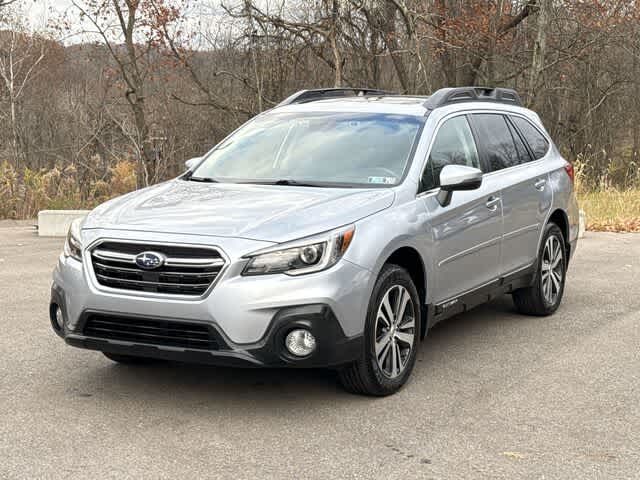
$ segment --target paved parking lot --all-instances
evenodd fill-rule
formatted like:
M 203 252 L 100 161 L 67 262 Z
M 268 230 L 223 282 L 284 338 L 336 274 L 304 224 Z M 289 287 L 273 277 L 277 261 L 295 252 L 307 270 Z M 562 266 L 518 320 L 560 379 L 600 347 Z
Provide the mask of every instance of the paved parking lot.
M 62 245 L 62 239 L 39 239 L 27 223 L 1 223 L 0 231 L 0 479 L 115 478 L 228 478 L 244 479 L 273 478 L 312 479 L 342 478 L 425 479 L 503 478 L 640 479 L 640 235 L 587 234 L 571 266 L 564 304 L 553 318 L 532 318 L 515 315 L 509 296 L 438 325 L 422 345 L 412 382 L 391 398 L 375 399 L 347 395 L 336 385 L 333 373 L 321 371 L 239 370 L 172 364 L 135 367 L 116 366 L 98 353 L 69 348 L 50 331 L 47 315 L 51 271 Z

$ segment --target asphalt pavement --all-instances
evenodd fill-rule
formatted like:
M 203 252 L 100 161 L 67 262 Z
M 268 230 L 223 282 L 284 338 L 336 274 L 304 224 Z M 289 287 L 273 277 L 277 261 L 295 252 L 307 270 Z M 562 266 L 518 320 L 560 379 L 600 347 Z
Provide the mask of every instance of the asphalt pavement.
M 508 296 L 437 325 L 422 344 L 411 382 L 395 396 L 377 399 L 349 395 L 340 389 L 332 372 L 317 370 L 263 370 L 219 368 L 167 363 L 133 367 L 115 365 L 99 353 L 67 347 L 50 329 L 47 313 L 51 272 L 64 240 L 38 238 L 29 222 L 0 222 L 0 479 L 200 479 L 414 479 L 640 479 L 640 234 L 589 233 L 580 243 L 570 268 L 564 303 L 553 317 L 539 318 L 517 315 Z

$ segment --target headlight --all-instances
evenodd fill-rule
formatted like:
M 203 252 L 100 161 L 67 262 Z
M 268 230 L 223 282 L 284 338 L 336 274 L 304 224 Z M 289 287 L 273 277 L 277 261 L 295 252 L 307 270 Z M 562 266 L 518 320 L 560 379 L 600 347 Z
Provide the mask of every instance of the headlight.
M 65 257 L 70 257 L 82 262 L 82 247 L 80 231 L 80 227 L 83 219 L 76 219 L 71 223 L 64 246 L 63 252 Z
M 250 260 L 243 272 L 244 276 L 253 275 L 284 273 L 290 275 L 299 275 L 316 272 L 327 269 L 334 265 L 344 254 L 352 241 L 355 230 L 355 226 L 351 225 L 325 234 L 308 238 L 271 248 L 262 250 L 248 256 Z

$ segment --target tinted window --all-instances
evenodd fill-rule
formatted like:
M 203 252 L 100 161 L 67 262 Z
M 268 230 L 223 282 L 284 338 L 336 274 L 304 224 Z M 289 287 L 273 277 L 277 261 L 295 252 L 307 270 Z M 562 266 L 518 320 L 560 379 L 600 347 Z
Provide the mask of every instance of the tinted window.
M 447 165 L 462 165 L 480 168 L 479 159 L 474 139 L 467 120 L 465 116 L 458 116 L 446 121 L 440 128 L 437 133 L 431 151 L 422 179 L 422 189 L 426 190 L 438 187 L 440 184 L 440 173 L 443 167 Z
M 545 137 L 528 121 L 523 118 L 513 116 L 511 119 L 522 134 L 530 147 L 536 160 L 545 156 L 549 148 L 549 144 Z
M 491 171 L 495 171 L 521 164 L 521 160 L 515 145 L 506 120 L 502 115 L 496 114 L 474 114 L 474 122 L 477 128 L 479 138 L 482 143 L 488 159 Z
M 259 117 L 248 123 L 212 151 L 194 173 L 194 177 L 210 177 L 223 181 L 256 182 L 273 181 L 281 179 L 316 182 L 387 186 L 399 183 L 409 161 L 413 147 L 424 122 L 424 117 L 388 114 L 342 113 L 271 113 Z
M 525 163 L 531 161 L 532 159 L 526 146 L 521 136 L 511 123 L 507 122 L 509 125 L 509 129 L 515 144 L 516 150 L 520 159 L 520 163 Z

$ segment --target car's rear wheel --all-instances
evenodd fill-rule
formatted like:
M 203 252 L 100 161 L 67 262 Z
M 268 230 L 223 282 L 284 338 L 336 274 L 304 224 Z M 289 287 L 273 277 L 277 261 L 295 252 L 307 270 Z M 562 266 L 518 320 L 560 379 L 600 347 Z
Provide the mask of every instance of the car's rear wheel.
M 417 290 L 407 270 L 395 265 L 386 265 L 380 274 L 373 291 L 366 318 L 364 335 L 365 339 L 362 357 L 355 362 L 339 370 L 339 377 L 343 386 L 350 392 L 369 395 L 382 396 L 393 394 L 405 384 L 410 375 L 415 363 L 419 338 L 421 315 L 420 304 Z
M 135 356 L 111 353 L 107 352 L 102 352 L 104 356 L 113 361 L 118 363 L 125 364 L 146 364 L 160 361 L 152 358 Z
M 545 229 L 538 257 L 537 271 L 533 284 L 529 287 L 517 290 L 513 294 L 514 304 L 519 312 L 530 315 L 546 316 L 555 312 L 559 306 L 563 296 L 566 274 L 566 255 L 565 240 L 561 230 L 555 223 L 549 223 Z

